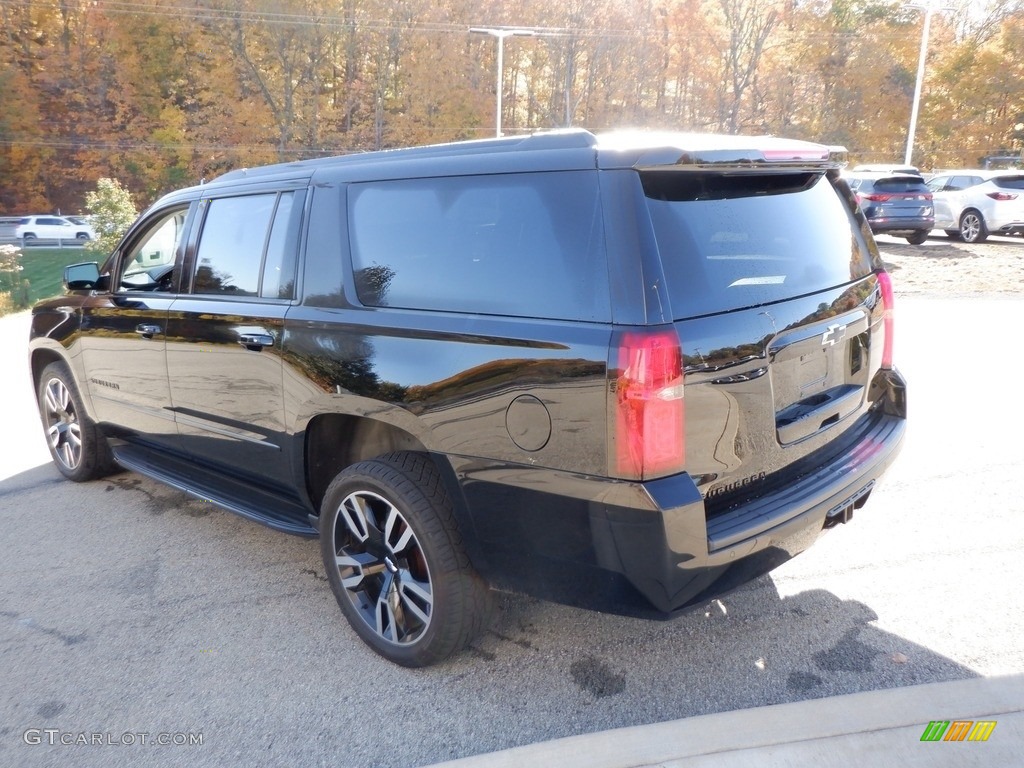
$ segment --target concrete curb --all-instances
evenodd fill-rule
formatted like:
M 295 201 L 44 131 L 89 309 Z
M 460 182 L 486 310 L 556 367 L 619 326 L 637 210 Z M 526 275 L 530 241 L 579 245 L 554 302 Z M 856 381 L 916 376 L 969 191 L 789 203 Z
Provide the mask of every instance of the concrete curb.
M 703 716 L 644 726 L 638 726 L 565 738 L 438 764 L 432 768 L 520 768 L 524 766 L 558 766 L 562 768 L 637 768 L 659 766 L 679 768 L 749 766 L 835 765 L 905 766 L 1007 766 L 1017 764 L 1024 746 L 1024 674 L 1007 677 L 974 679 L 852 694 Z M 998 722 L 988 742 L 932 743 L 920 741 L 926 727 L 933 720 L 993 720 Z

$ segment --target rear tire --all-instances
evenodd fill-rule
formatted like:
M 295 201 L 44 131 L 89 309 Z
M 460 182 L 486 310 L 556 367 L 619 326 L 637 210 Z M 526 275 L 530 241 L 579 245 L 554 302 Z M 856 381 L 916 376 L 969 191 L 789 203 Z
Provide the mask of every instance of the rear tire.
M 909 244 L 916 245 L 921 245 L 927 240 L 930 230 L 920 230 L 906 237 Z
M 406 667 L 421 667 L 436 663 L 464 648 L 484 630 L 490 618 L 493 598 L 486 584 L 471 566 L 455 521 L 452 503 L 435 465 L 426 455 L 415 453 L 395 453 L 348 467 L 333 480 L 325 493 L 320 516 L 320 539 L 325 571 L 339 605 L 352 628 L 364 642 L 385 659 Z
M 968 243 L 983 243 L 987 238 L 989 233 L 982 214 L 975 210 L 971 209 L 966 211 L 961 215 L 960 224 L 960 234 L 962 239 Z
M 85 412 L 77 386 L 65 363 L 53 362 L 44 369 L 40 378 L 37 395 L 40 412 L 51 456 L 58 470 L 68 479 L 78 482 L 93 480 L 111 472 L 114 466 L 109 447 L 102 433 Z

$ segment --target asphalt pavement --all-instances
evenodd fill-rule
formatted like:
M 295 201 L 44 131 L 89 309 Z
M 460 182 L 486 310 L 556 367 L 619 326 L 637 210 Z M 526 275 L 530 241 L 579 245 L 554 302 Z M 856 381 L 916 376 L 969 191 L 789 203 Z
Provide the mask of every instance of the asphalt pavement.
M 1024 469 L 1023 418 L 1011 338 L 1024 306 L 1021 299 L 897 298 L 896 358 L 908 378 L 911 427 L 903 454 L 852 523 L 827 533 L 813 548 L 767 577 L 671 622 L 657 623 L 602 615 L 505 594 L 494 626 L 466 652 L 439 667 L 411 672 L 383 662 L 358 642 L 343 620 L 326 583 L 315 542 L 281 535 L 128 472 L 81 486 L 64 481 L 48 462 L 25 365 L 26 315 L 0 319 L 0 392 L 5 425 L 0 444 L 0 766 L 232 765 L 420 766 L 474 757 L 483 765 L 571 764 L 567 755 L 603 756 L 621 761 L 586 765 L 797 765 L 816 759 L 815 744 L 860 765 L 918 765 L 881 760 L 883 754 L 1001 761 L 1007 747 L 1022 751 L 1019 692 L 1024 671 L 1024 607 L 1019 596 L 1024 577 L 1024 504 L 1016 484 Z M 998 722 L 986 743 L 921 743 L 929 722 L 959 719 Z

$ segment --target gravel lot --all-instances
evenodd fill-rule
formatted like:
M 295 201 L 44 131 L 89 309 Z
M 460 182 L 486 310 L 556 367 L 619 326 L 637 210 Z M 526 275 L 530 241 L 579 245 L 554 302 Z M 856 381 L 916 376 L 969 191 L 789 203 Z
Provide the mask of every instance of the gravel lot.
M 1024 295 L 1024 237 L 992 237 L 983 244 L 968 244 L 947 238 L 942 232 L 933 232 L 931 237 L 921 246 L 909 245 L 905 240 L 883 236 L 877 238 L 878 245 L 893 276 L 894 286 L 897 294 L 921 296 Z

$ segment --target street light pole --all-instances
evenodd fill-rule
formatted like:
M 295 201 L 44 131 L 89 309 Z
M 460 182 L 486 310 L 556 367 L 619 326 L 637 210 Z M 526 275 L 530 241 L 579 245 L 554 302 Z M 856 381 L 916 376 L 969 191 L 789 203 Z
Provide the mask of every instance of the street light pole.
M 474 27 L 469 29 L 471 33 L 491 35 L 497 39 L 497 64 L 496 87 L 496 137 L 500 138 L 502 134 L 501 124 L 502 116 L 503 84 L 503 51 L 505 38 L 513 36 L 534 36 L 536 31 L 528 29 L 515 29 Z
M 905 155 L 904 164 L 910 166 L 919 110 L 919 106 L 923 84 L 926 58 L 932 16 L 935 12 L 953 10 L 949 8 L 936 8 L 931 5 L 913 4 L 904 4 L 903 8 L 921 9 L 925 12 L 913 101 Z

